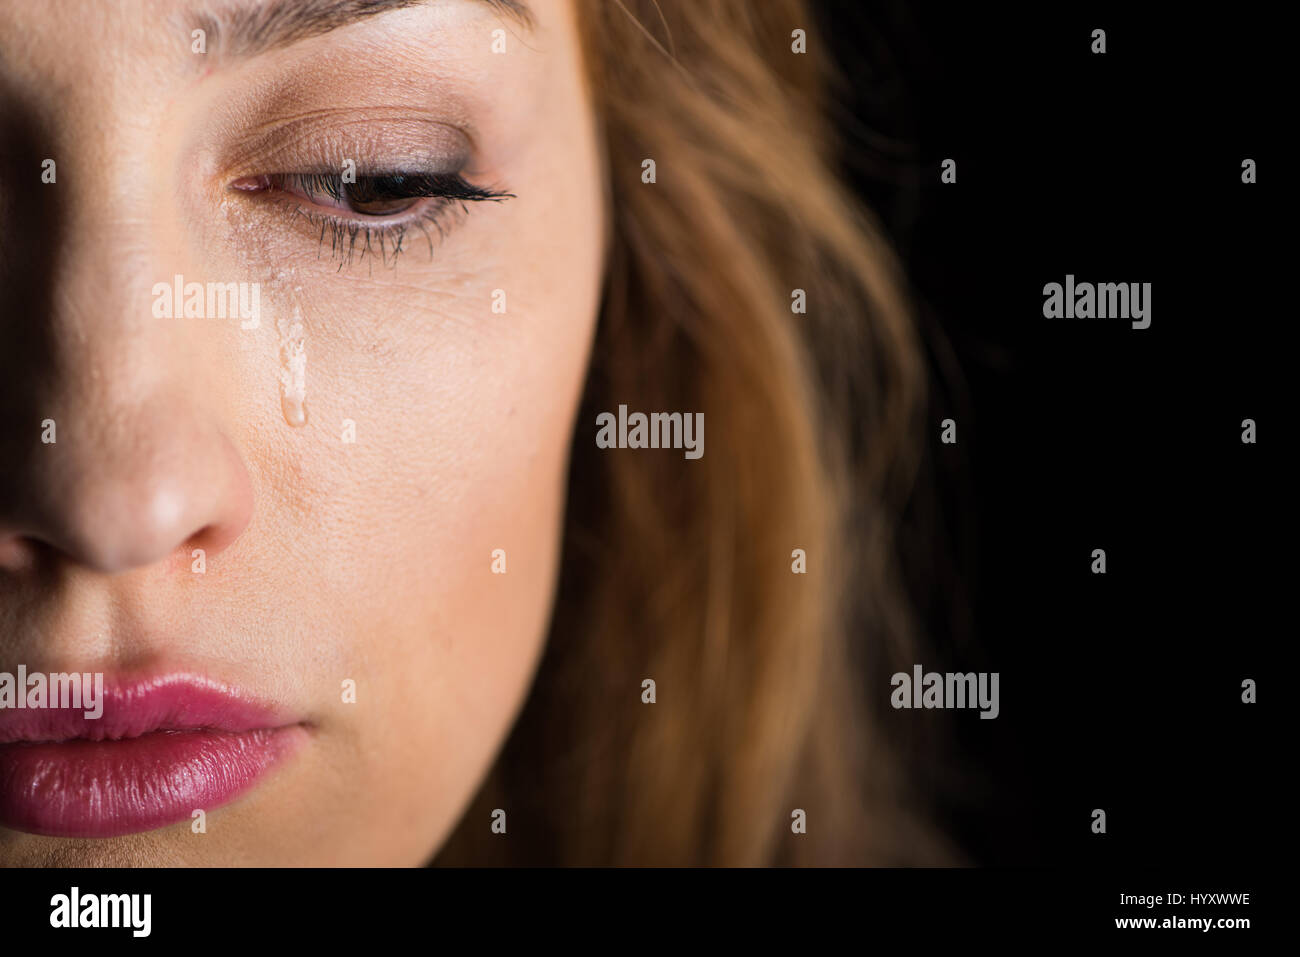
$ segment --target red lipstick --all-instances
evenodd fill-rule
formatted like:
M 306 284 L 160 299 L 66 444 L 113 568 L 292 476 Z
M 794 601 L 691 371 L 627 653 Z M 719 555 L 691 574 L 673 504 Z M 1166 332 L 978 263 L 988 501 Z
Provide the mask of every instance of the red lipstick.
M 0 709 L 0 826 L 41 835 L 100 838 L 147 831 L 191 818 L 194 810 L 211 811 L 241 795 L 306 738 L 304 725 L 226 685 L 191 675 L 172 675 L 141 680 L 105 682 L 102 717 L 90 719 L 81 708 Z

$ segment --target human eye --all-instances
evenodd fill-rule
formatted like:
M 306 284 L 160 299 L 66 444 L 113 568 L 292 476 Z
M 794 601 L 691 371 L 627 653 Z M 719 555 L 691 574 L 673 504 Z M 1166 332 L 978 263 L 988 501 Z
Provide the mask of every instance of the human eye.
M 468 182 L 462 171 L 392 170 L 359 172 L 284 172 L 241 177 L 230 184 L 232 189 L 245 195 L 252 201 L 284 204 L 292 219 L 308 226 L 317 240 L 319 256 L 328 244 L 331 257 L 339 259 L 340 267 L 367 256 L 375 256 L 388 265 L 409 246 L 410 235 L 419 232 L 427 242 L 432 256 L 434 234 L 441 241 L 477 202 L 499 202 L 513 197 L 512 193 Z

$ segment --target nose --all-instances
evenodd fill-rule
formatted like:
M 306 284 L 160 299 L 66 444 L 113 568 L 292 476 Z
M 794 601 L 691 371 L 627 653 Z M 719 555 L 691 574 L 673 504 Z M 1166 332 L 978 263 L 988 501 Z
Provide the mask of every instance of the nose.
M 112 575 L 164 561 L 174 554 L 200 548 L 212 556 L 228 547 L 247 526 L 252 510 L 251 486 L 239 455 L 224 435 L 182 400 L 157 396 L 129 409 L 118 408 L 110 415 L 71 411 L 62 421 L 47 419 L 40 433 L 47 437 L 52 423 L 55 441 L 32 451 L 20 472 L 10 475 L 0 496 L 0 566 L 16 571 L 28 566 L 42 548 L 52 549 L 66 560 Z
M 110 575 L 159 563 L 180 552 L 200 548 L 210 557 L 232 544 L 249 524 L 253 505 L 252 486 L 242 457 L 228 436 L 222 409 L 212 397 L 229 392 L 219 330 L 200 321 L 154 319 L 148 289 L 158 265 L 129 268 L 84 245 L 71 250 L 35 289 L 35 274 L 17 278 L 9 301 L 0 300 L 0 498 L 0 568 L 18 572 L 52 551 L 64 560 Z
M 139 159 L 156 155 L 148 149 L 121 150 L 115 126 L 99 124 L 82 131 L 90 145 L 60 161 L 57 183 L 14 189 L 22 171 L 38 168 L 54 136 L 32 110 L 22 109 L 0 117 L 0 210 L 8 221 L 0 241 L 0 475 L 0 569 L 20 570 L 53 552 L 61 560 L 111 575 L 157 564 L 185 550 L 202 547 L 209 556 L 229 547 L 249 524 L 253 506 L 252 484 L 240 453 L 229 437 L 228 410 L 219 397 L 229 396 L 234 360 L 224 329 L 205 320 L 155 318 L 152 285 L 195 266 L 172 224 L 183 219 L 167 191 L 156 188 L 166 172 Z M 30 238 L 10 243 L 10 233 Z

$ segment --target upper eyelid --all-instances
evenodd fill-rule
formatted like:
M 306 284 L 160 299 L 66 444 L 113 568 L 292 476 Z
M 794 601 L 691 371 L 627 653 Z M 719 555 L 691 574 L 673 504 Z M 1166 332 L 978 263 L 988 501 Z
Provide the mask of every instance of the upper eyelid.
M 343 160 L 351 159 L 360 167 L 364 158 L 374 158 L 369 164 L 446 171 L 460 169 L 478 153 L 473 131 L 460 124 L 416 115 L 404 110 L 378 110 L 364 114 L 342 113 L 334 108 L 304 114 L 290 120 L 267 125 L 260 131 L 249 131 L 241 137 L 241 147 L 221 165 L 230 178 L 306 167 L 321 173 L 341 169 Z

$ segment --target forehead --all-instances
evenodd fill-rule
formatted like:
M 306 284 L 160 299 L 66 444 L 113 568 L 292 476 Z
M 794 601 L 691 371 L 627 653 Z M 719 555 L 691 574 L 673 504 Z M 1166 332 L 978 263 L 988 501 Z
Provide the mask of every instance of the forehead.
M 222 87 L 225 79 L 248 75 L 243 68 L 308 75 L 355 92 L 378 75 L 390 75 L 389 88 L 402 76 L 431 75 L 446 83 L 478 75 L 506 79 L 521 58 L 484 56 L 495 34 L 509 33 L 515 50 L 535 49 L 564 18 L 555 12 L 562 0 L 109 0 L 0 0 L 0 113 L 21 109 L 52 129 L 79 127 L 85 133 L 101 126 L 105 141 L 148 131 L 159 111 L 187 111 L 194 95 Z
M 390 20 L 404 11 L 428 13 L 422 22 L 408 16 L 404 22 L 449 23 L 475 12 L 492 17 L 515 34 L 533 31 L 538 21 L 530 0 L 112 0 L 47 0 L 0 0 L 0 70 L 16 71 L 25 64 L 51 72 L 60 63 L 67 63 L 70 51 L 80 66 L 91 67 L 98 62 L 120 62 L 124 59 L 173 60 L 177 68 L 196 67 L 195 54 L 201 53 L 211 61 L 251 57 L 359 24 Z

